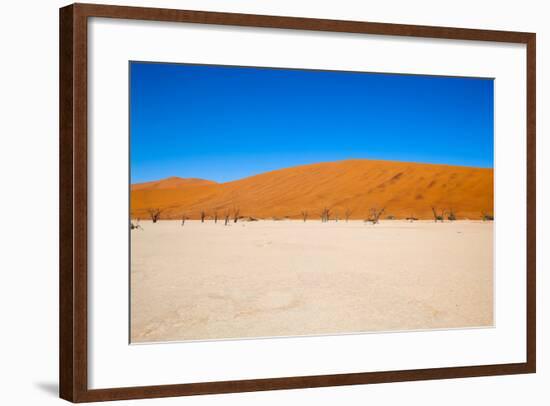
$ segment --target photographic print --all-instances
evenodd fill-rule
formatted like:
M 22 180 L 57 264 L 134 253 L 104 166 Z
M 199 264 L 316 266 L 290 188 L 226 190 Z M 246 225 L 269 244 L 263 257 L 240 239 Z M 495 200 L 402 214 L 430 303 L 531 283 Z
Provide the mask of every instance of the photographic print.
M 494 79 L 256 67 L 137 62 L 129 62 L 130 78 L 130 232 L 130 343 L 366 333 L 396 331 L 492 327 L 494 322 L 493 259 L 494 208 L 493 195 Z

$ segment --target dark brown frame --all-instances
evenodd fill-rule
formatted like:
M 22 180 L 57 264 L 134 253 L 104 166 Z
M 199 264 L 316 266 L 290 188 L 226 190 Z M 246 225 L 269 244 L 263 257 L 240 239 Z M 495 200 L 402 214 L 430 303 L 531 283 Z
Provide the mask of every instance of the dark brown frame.
M 407 381 L 531 373 L 536 372 L 536 167 L 535 156 L 536 144 L 536 35 L 532 33 L 344 21 L 226 13 L 84 4 L 74 4 L 60 9 L 60 298 L 60 397 L 73 402 L 83 402 L 272 390 Z M 527 116 L 527 213 L 527 293 L 526 362 L 522 363 L 327 375 L 232 381 L 101 389 L 89 389 L 87 382 L 87 119 L 87 22 L 89 17 L 94 17 L 274 28 L 465 40 L 502 42 L 527 44 L 527 90 L 526 106 Z

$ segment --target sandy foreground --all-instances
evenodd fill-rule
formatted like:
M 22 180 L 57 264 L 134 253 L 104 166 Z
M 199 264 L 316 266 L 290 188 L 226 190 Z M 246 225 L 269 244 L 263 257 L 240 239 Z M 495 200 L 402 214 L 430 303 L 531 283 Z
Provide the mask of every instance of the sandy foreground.
M 436 224 L 430 221 L 409 222 L 398 220 L 384 221 L 374 226 L 360 221 L 322 223 L 318 221 L 265 221 L 232 223 L 228 226 L 210 221 L 204 222 L 188 220 L 182 228 L 180 221 L 140 222 L 143 229 L 131 231 L 131 342 L 144 342 L 353 333 L 358 332 L 491 326 L 493 322 L 493 222 L 459 221 Z

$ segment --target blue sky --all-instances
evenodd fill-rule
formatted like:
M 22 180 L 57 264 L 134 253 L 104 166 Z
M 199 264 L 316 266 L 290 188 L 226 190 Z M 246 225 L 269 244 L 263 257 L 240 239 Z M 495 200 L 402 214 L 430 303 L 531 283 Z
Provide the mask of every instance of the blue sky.
M 225 182 L 276 169 L 311 163 L 362 158 L 486 167 L 493 167 L 493 79 L 462 78 L 240 67 L 130 62 L 130 110 L 131 182 L 136 183 L 173 176 L 201 178 Z

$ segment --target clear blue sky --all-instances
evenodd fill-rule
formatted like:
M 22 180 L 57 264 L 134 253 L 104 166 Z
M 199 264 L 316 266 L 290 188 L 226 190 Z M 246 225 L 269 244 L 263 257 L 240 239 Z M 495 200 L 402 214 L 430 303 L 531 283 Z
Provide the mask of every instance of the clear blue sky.
M 311 163 L 357 158 L 377 159 L 485 167 L 493 167 L 493 79 L 461 78 L 321 71 L 130 62 L 130 103 L 131 182 L 135 183 L 173 176 L 202 178 L 224 182 L 276 169 Z

